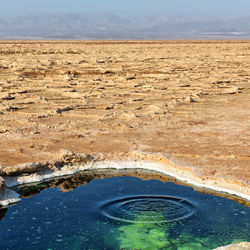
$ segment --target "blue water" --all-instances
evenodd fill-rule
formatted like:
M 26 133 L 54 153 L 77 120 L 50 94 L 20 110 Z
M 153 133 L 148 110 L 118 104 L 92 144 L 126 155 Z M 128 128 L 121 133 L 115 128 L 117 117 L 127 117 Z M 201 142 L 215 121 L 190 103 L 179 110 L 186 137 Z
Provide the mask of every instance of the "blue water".
M 228 199 L 197 192 L 190 187 L 178 185 L 171 182 L 164 183 L 156 180 L 144 181 L 134 177 L 114 177 L 101 180 L 92 180 L 89 184 L 80 186 L 72 191 L 64 193 L 58 188 L 51 188 L 29 198 L 24 199 L 19 203 L 4 210 L 0 210 L 0 216 L 7 212 L 0 222 L 0 249 L 47 249 L 164 249 L 210 249 L 235 242 L 250 241 L 250 208 Z

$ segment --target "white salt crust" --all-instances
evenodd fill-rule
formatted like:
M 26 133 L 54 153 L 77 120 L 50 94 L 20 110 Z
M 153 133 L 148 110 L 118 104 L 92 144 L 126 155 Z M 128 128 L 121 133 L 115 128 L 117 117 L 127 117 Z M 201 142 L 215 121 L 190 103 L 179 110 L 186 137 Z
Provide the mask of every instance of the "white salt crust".
M 152 170 L 163 174 L 188 184 L 194 186 L 201 188 L 210 189 L 208 190 L 224 193 L 231 195 L 235 195 L 239 197 L 250 201 L 250 195 L 233 189 L 223 187 L 218 183 L 215 185 L 209 181 L 202 181 L 200 178 L 193 176 L 188 172 L 184 170 L 180 170 L 173 167 L 159 162 L 149 161 L 103 161 L 101 162 L 94 162 L 82 165 L 65 166 L 58 171 L 50 172 L 42 172 L 26 175 L 28 176 L 10 177 L 6 177 L 5 180 L 7 187 L 11 187 L 23 184 L 33 183 L 37 183 L 57 177 L 72 175 L 84 170 L 105 169 L 141 169 Z

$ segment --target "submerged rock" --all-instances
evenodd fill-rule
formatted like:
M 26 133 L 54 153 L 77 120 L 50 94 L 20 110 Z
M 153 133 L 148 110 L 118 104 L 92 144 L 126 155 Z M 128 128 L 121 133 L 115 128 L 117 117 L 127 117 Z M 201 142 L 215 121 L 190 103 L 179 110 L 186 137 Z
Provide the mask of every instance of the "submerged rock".
M 0 194 L 0 206 L 8 206 L 10 204 L 19 202 L 21 200 L 19 196 L 19 194 L 14 191 L 9 189 L 5 189 L 5 191 L 1 193 Z

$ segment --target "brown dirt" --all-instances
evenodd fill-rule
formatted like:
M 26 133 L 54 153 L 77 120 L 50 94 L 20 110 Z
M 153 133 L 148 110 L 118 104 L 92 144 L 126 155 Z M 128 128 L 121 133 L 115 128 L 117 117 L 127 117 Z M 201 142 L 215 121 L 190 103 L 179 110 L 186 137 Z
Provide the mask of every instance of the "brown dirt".
M 59 149 L 68 149 L 78 153 L 96 154 L 101 153 L 114 155 L 129 152 L 134 150 L 165 153 L 183 165 L 192 167 L 193 171 L 203 177 L 224 178 L 231 180 L 237 180 L 249 185 L 250 179 L 250 41 L 224 41 L 200 42 L 196 41 L 168 42 L 69 42 L 2 42 L 0 44 L 0 165 L 11 166 L 28 162 L 55 161 L 60 159 Z

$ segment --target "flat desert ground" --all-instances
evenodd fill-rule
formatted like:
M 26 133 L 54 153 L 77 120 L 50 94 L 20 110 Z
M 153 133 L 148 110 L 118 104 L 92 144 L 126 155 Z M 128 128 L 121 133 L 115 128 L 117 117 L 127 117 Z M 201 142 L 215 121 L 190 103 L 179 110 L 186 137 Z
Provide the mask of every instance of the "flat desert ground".
M 190 169 L 201 178 L 215 178 L 242 183 L 248 190 L 250 185 L 250 41 L 67 41 L 0 41 L 0 167 L 3 176 L 5 167 L 14 167 L 19 164 L 33 162 L 56 162 L 60 157 L 60 150 L 65 149 L 80 153 L 87 153 L 93 155 L 102 154 L 110 159 L 125 156 L 132 152 L 162 153 L 180 165 Z

